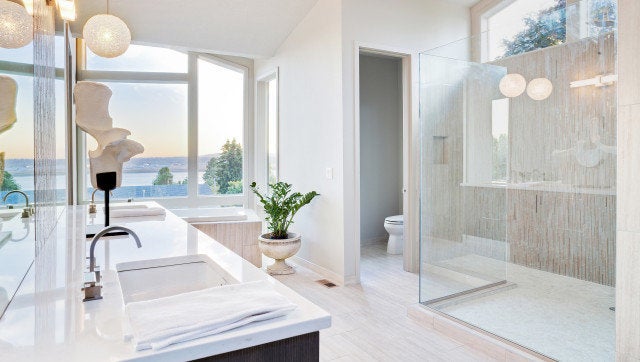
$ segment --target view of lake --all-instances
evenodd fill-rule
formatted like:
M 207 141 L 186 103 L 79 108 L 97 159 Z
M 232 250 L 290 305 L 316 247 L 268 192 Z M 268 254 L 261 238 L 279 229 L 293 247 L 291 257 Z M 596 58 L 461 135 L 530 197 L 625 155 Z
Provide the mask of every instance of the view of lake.
M 143 173 L 130 173 L 124 172 L 122 180 L 122 187 L 127 186 L 149 186 L 153 184 L 153 180 L 157 177 L 157 172 Z M 20 186 L 22 190 L 32 190 L 34 187 L 34 179 L 33 175 L 26 175 L 24 176 L 14 176 L 14 180 Z M 171 172 L 174 176 L 174 182 L 183 181 L 187 176 L 187 172 Z M 56 176 L 56 185 L 62 185 L 65 183 L 65 174 L 60 174 Z M 203 176 L 204 172 L 198 172 L 198 184 L 204 184 Z
M 124 164 L 123 169 L 122 187 L 131 186 L 151 186 L 157 175 L 158 170 L 163 167 L 169 167 L 173 175 L 174 182 L 183 181 L 187 176 L 187 157 L 157 157 L 155 158 L 135 158 Z M 15 181 L 20 185 L 22 190 L 33 190 L 34 186 L 33 165 L 33 160 L 25 159 L 6 159 L 5 170 L 13 175 Z M 198 184 L 204 184 L 203 175 L 208 161 L 216 155 L 206 155 L 199 157 L 198 163 Z M 55 182 L 59 185 L 65 184 L 65 160 L 59 158 L 56 163 L 59 171 Z

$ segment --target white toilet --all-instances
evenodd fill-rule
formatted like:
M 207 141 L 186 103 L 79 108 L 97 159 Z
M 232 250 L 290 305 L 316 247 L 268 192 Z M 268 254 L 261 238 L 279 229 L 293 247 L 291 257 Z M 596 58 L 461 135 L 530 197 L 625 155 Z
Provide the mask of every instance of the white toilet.
M 397 215 L 385 218 L 384 226 L 386 230 L 389 234 L 387 249 L 387 253 L 392 254 L 403 254 L 403 215 Z

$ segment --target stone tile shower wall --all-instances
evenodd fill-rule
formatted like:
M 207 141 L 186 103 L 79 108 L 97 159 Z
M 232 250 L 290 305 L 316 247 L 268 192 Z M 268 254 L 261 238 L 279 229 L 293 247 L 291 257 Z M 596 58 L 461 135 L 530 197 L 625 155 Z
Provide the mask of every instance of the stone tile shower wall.
M 596 167 L 581 166 L 573 156 L 553 156 L 554 151 L 570 149 L 580 142 L 597 136 L 605 145 L 616 146 L 617 102 L 616 86 L 569 88 L 569 83 L 576 80 L 588 79 L 598 75 L 616 74 L 616 41 L 613 33 L 596 39 L 588 39 L 494 62 L 507 68 L 510 73 L 519 73 L 529 80 L 543 75 L 554 83 L 554 91 L 548 99 L 537 103 L 525 96 L 511 99 L 509 119 L 509 151 L 510 183 L 515 184 L 532 181 L 559 181 L 565 185 L 572 185 L 572 190 L 555 192 L 544 186 L 537 190 L 507 190 L 507 233 L 510 261 L 522 265 L 611 286 L 615 285 L 616 155 L 607 153 Z
M 46 0 L 34 0 L 34 9 L 34 112 L 35 160 L 34 158 L 35 181 L 36 227 L 36 252 L 36 259 L 55 226 L 57 217 L 55 204 L 56 200 L 55 167 L 56 150 L 55 133 L 55 36 L 54 5 L 47 5 Z
M 604 145 L 616 146 L 617 106 L 617 86 L 569 88 L 569 82 L 591 78 L 600 74 L 616 74 L 616 38 L 611 34 L 595 39 L 586 39 L 484 64 L 428 56 L 429 79 L 421 79 L 426 86 L 421 92 L 424 122 L 423 127 L 423 190 L 422 227 L 423 245 L 429 251 L 423 255 L 423 262 L 436 263 L 470 253 L 610 286 L 615 285 L 616 211 L 616 154 L 608 154 L 594 167 L 583 167 L 571 156 L 554 156 L 554 151 L 571 149 L 579 142 L 597 135 Z M 502 69 L 504 73 L 520 73 L 528 80 L 545 76 L 552 81 L 555 90 L 547 100 L 534 101 L 525 94 L 509 100 L 509 187 L 492 186 L 492 101 L 505 97 L 497 92 L 500 75 L 492 66 Z M 561 185 L 547 183 L 524 188 L 517 185 L 532 181 L 558 181 Z M 436 239 L 447 240 L 446 247 L 439 247 Z

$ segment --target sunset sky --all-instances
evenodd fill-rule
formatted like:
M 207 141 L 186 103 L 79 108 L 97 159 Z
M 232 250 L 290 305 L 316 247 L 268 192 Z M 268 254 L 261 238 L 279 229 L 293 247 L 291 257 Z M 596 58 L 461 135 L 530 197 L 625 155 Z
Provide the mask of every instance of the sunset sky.
M 110 87 L 113 93 L 110 103 L 110 111 L 114 127 L 127 128 L 133 133 L 129 138 L 144 144 L 145 150 L 141 157 L 187 156 L 187 84 L 113 83 L 104 83 Z M 201 155 L 217 153 L 227 139 L 235 138 L 242 143 L 243 81 L 242 74 L 204 61 L 199 61 L 199 151 Z M 87 68 L 91 70 L 106 70 L 187 72 L 187 54 L 171 50 L 132 45 L 124 55 L 111 59 L 101 58 L 89 52 L 87 59 Z M 33 112 L 32 108 L 33 86 L 31 77 L 11 75 L 18 83 L 17 121 L 14 127 L 0 135 L 0 151 L 6 152 L 6 158 L 33 158 Z M 0 60 L 25 63 L 31 63 L 33 49 L 31 45 L 18 49 L 0 49 Z M 64 100 L 61 96 L 57 101 L 56 117 L 59 125 L 57 135 L 59 146 L 57 152 L 61 158 L 64 154 Z M 61 54 L 63 47 L 61 37 L 57 37 L 57 54 Z M 57 94 L 63 94 L 63 83 L 60 79 L 57 83 Z M 95 142 L 88 136 L 88 145 L 95 149 Z M 61 67 L 61 59 L 56 66 Z

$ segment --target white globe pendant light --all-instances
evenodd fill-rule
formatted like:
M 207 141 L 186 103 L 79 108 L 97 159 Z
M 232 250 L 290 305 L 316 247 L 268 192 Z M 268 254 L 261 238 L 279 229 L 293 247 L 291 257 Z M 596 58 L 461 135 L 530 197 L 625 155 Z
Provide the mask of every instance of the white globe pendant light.
M 545 99 L 549 97 L 553 90 L 553 85 L 549 79 L 545 78 L 538 78 L 531 80 L 527 88 L 527 93 L 532 100 L 540 101 Z
M 18 4 L 5 0 L 0 0 L 0 47 L 5 48 L 19 48 L 27 45 L 33 40 L 33 20 L 25 8 Z
M 101 14 L 91 17 L 85 24 L 83 30 L 83 37 L 87 46 L 92 52 L 101 57 L 110 58 L 116 57 L 122 55 L 129 47 L 131 40 L 131 34 L 127 25 L 118 17 L 109 14 Z M 108 1 L 107 3 L 107 13 L 108 13 Z
M 527 84 L 526 80 L 521 74 L 515 73 L 504 75 L 499 84 L 499 88 L 502 94 L 507 97 L 512 98 L 517 97 L 525 91 Z

